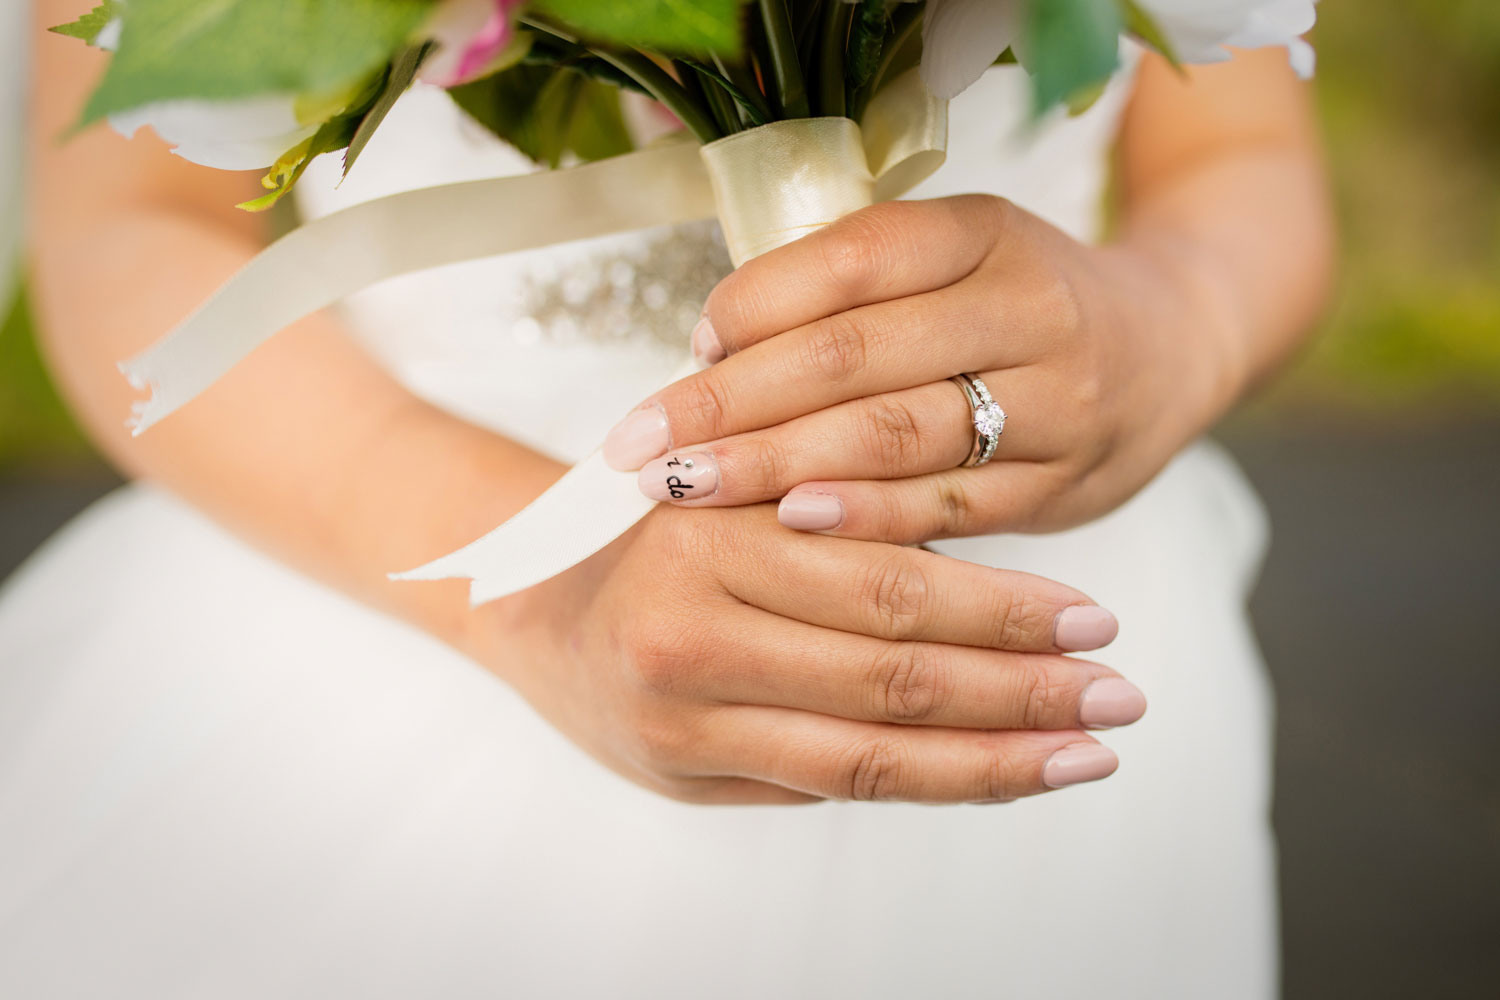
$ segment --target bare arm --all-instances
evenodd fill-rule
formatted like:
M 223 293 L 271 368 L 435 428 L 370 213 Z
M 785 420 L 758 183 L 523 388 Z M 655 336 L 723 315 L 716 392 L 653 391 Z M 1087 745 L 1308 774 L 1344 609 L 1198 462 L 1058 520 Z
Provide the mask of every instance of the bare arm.
M 1306 86 L 1287 70 L 1284 52 L 1277 50 L 1238 53 L 1231 64 L 1190 68 L 1183 77 L 1156 56 L 1145 60 L 1121 134 L 1120 171 L 1125 212 L 1120 244 L 1156 258 L 1167 272 L 1201 293 L 1207 311 L 1219 322 L 1204 327 L 1223 333 L 1214 356 L 1220 370 L 1212 418 L 1230 408 L 1243 394 L 1270 376 L 1311 332 L 1331 287 L 1335 231 L 1324 163 Z
M 319 314 L 284 332 L 255 353 L 188 409 L 138 438 L 130 438 L 124 422 L 135 394 L 114 367 L 183 318 L 264 244 L 263 219 L 231 207 L 260 191 L 253 175 L 206 170 L 177 158 L 151 136 L 127 140 L 100 126 L 61 142 L 105 60 L 99 52 L 41 29 L 76 17 L 78 2 L 50 0 L 39 5 L 32 109 L 30 235 L 32 278 L 46 354 L 71 404 L 101 448 L 125 473 L 158 481 L 234 531 L 301 569 L 456 642 L 468 620 L 464 584 L 394 585 L 383 574 L 418 564 L 471 540 L 528 502 L 561 471 L 553 461 L 428 406 L 403 389 L 350 341 L 333 315 Z

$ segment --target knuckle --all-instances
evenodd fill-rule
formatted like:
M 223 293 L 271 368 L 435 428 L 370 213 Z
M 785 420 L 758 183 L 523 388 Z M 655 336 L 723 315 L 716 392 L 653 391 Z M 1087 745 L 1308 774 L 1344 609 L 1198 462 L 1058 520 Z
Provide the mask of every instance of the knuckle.
M 907 724 L 917 724 L 930 721 L 942 712 L 948 699 L 951 684 L 941 657 L 933 648 L 916 643 L 899 643 L 878 663 L 875 690 L 877 714 L 886 720 Z
M 977 778 L 975 793 L 978 801 L 1005 802 L 1014 800 L 1018 796 L 1019 776 L 1017 763 L 997 745 L 989 745 L 983 748 L 983 759 Z
M 1044 729 L 1056 712 L 1064 692 L 1047 669 L 1039 665 L 1029 665 L 1020 678 L 1021 723 L 1019 728 L 1029 730 Z
M 678 398 L 668 407 L 669 411 L 690 416 L 692 425 L 701 429 L 702 433 L 696 436 L 703 440 L 722 436 L 730 432 L 731 397 L 728 389 L 716 368 L 708 368 L 695 378 L 687 380 L 678 389 Z M 674 445 L 693 442 L 673 441 Z
M 734 448 L 736 454 L 733 461 L 735 492 L 746 490 L 759 494 L 778 494 L 798 484 L 789 478 L 790 462 L 782 446 L 775 441 L 762 437 L 750 437 L 735 443 Z
M 687 732 L 681 725 L 668 720 L 653 718 L 649 720 L 638 720 L 634 730 L 635 754 L 638 764 L 642 769 L 668 779 L 681 769 L 692 742 Z
M 1024 591 L 1010 591 L 998 589 L 995 598 L 996 606 L 992 612 L 992 619 L 996 624 L 997 631 L 996 642 L 998 648 L 1014 650 L 1026 649 L 1036 645 L 1038 638 L 1043 631 L 1043 621 L 1047 616 L 1047 607 L 1034 596 Z
M 804 350 L 806 367 L 828 381 L 839 383 L 849 380 L 866 367 L 867 349 L 864 333 L 847 313 L 839 313 L 818 322 L 805 342 Z
M 897 400 L 879 399 L 871 402 L 865 418 L 859 421 L 863 449 L 877 460 L 881 478 L 896 478 L 918 465 L 927 438 L 911 406 Z
M 643 627 L 626 638 L 626 660 L 631 672 L 631 678 L 638 692 L 654 699 L 671 697 L 680 692 L 688 680 L 695 675 L 702 661 L 700 643 L 689 631 L 672 623 L 672 619 L 663 619 Z
M 947 476 L 938 481 L 937 492 L 940 531 L 943 536 L 963 535 L 972 526 L 974 513 L 972 496 L 966 483 L 965 477 Z
M 710 294 L 704 305 L 704 311 L 712 323 L 720 343 L 728 353 L 733 353 L 745 346 L 740 342 L 741 331 L 759 328 L 764 324 L 764 318 L 775 313 L 775 302 L 767 293 L 774 286 L 757 279 L 756 271 L 740 269 L 732 272 L 720 281 Z
M 906 767 L 899 743 L 889 738 L 876 738 L 856 747 L 842 767 L 838 782 L 839 797 L 857 801 L 877 801 L 893 799 L 901 795 Z
M 922 634 L 932 590 L 927 574 L 904 553 L 896 553 L 871 568 L 864 587 L 866 598 L 886 636 L 897 639 L 909 639 Z
M 1062 334 L 1069 339 L 1083 331 L 1085 314 L 1082 298 L 1075 282 L 1061 268 L 1049 267 L 1039 280 L 1039 287 L 1033 299 L 1036 314 L 1044 318 L 1049 328 Z
M 883 203 L 852 214 L 839 221 L 822 243 L 822 267 L 830 283 L 851 297 L 863 297 L 878 288 L 892 272 L 910 238 L 906 207 L 896 203 Z
M 986 216 L 989 220 L 999 223 L 1008 223 L 1013 221 L 1014 214 L 1019 211 L 1014 202 L 1002 196 L 987 194 L 975 194 L 962 197 L 962 208 L 966 218 L 972 218 L 971 212 L 976 212 Z

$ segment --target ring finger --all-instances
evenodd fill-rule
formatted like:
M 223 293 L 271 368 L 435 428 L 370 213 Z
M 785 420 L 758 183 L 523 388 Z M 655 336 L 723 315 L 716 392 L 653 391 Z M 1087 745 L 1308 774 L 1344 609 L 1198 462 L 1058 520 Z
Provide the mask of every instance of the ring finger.
M 1146 713 L 1146 697 L 1133 685 L 1106 666 L 1057 654 L 1010 652 L 939 643 L 911 641 L 895 642 L 835 631 L 792 621 L 781 621 L 778 626 L 755 634 L 770 637 L 745 650 L 747 660 L 721 672 L 712 692 L 716 699 L 735 703 L 800 709 L 857 721 L 990 730 L 1104 728 L 1129 725 Z
M 755 503 L 781 497 L 796 486 L 810 481 L 900 479 L 956 468 L 968 458 L 975 439 L 974 412 L 959 387 L 947 380 L 838 404 L 770 428 L 668 452 L 643 466 L 637 478 L 642 492 L 650 498 L 690 506 L 727 506 Z M 1041 461 L 1057 456 L 1065 446 L 1068 429 L 1037 417 L 1046 412 L 1053 393 L 1026 368 L 986 373 L 982 377 L 1002 407 L 1029 416 L 1024 424 L 1008 424 L 995 457 L 1015 461 Z

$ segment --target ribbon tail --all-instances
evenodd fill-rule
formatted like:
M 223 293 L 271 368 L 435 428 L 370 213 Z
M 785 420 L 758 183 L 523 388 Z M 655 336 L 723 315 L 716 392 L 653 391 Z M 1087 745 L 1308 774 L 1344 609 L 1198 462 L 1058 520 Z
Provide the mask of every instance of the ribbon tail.
M 619 472 L 605 464 L 601 451 L 595 451 L 519 512 L 474 542 L 424 565 L 405 572 L 389 574 L 391 580 L 427 580 L 470 578 L 470 602 L 474 606 L 524 590 L 577 565 L 620 537 L 657 505 L 639 491 L 636 474 Z M 662 388 L 698 370 L 697 363 L 688 359 L 662 384 Z
M 640 493 L 634 476 L 610 469 L 597 450 L 521 511 L 484 536 L 458 550 L 408 572 L 389 574 L 392 580 L 428 580 L 470 578 L 470 604 L 477 605 L 529 588 L 583 561 L 620 537 L 657 504 Z
M 307 223 L 263 250 L 182 323 L 148 349 L 118 366 L 135 387 L 152 389 L 151 399 L 135 405 L 134 434 L 139 434 L 194 398 L 278 330 L 345 296 L 384 279 L 422 269 L 593 236 L 705 218 L 714 214 L 714 200 L 695 143 L 669 142 L 639 152 L 570 169 L 437 186 L 375 199 Z

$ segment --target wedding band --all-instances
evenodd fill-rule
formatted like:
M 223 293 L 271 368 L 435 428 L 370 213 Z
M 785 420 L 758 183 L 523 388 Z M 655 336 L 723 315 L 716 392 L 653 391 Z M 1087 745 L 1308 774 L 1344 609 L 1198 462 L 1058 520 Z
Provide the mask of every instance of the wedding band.
M 954 376 L 950 379 L 961 388 L 971 408 L 974 431 L 974 439 L 969 456 L 960 465 L 961 469 L 981 466 L 991 460 L 995 452 L 1007 418 L 1005 411 L 995 402 L 983 380 L 977 374 L 968 373 Z

